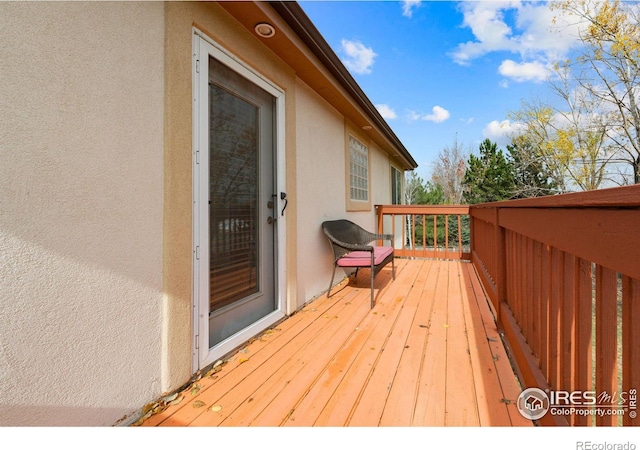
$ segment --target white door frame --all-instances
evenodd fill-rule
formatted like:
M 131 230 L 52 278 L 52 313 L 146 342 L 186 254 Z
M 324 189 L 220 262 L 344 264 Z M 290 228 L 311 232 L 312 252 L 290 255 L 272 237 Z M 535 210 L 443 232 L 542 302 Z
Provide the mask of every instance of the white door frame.
M 254 71 L 231 53 L 196 28 L 193 28 L 192 78 L 193 82 L 193 151 L 192 158 L 193 214 L 192 301 L 193 310 L 192 323 L 192 372 L 196 372 L 232 351 L 249 339 L 283 318 L 287 312 L 286 291 L 286 219 L 280 212 L 284 212 L 285 200 L 281 199 L 280 193 L 286 193 L 285 172 L 285 95 L 283 90 Z M 275 310 L 235 335 L 225 340 L 211 349 L 209 347 L 208 319 L 209 283 L 208 227 L 203 226 L 208 219 L 208 174 L 203 181 L 203 174 L 208 172 L 208 167 L 202 167 L 200 163 L 209 152 L 208 113 L 208 59 L 210 55 L 236 72 L 272 95 L 276 98 L 275 115 L 275 180 L 277 198 L 274 214 L 278 214 L 276 224 L 276 234 L 274 246 L 276 266 L 274 270 L 275 276 Z

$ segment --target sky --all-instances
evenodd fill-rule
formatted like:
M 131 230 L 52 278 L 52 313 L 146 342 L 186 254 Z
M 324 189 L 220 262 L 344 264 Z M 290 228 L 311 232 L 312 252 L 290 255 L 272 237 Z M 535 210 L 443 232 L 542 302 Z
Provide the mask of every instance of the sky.
M 298 2 L 309 17 L 419 165 L 417 173 L 425 179 L 430 179 L 432 166 L 441 150 L 456 143 L 468 152 L 478 153 L 479 144 L 487 137 L 505 150 L 516 124 L 509 120 L 509 114 L 519 109 L 524 101 L 536 99 L 552 103 L 554 98 L 548 83 L 551 65 L 571 55 L 577 47 L 578 29 L 549 8 L 548 2 L 498 1 L 447 1 L 305 0 Z

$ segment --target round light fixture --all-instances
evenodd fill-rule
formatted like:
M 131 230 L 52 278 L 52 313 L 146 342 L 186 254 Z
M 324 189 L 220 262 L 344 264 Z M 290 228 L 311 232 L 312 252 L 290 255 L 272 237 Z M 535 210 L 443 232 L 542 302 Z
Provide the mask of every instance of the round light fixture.
M 254 28 L 255 32 L 261 37 L 265 38 L 269 38 L 274 36 L 276 32 L 274 27 L 270 24 L 266 23 L 258 23 Z
M 364 130 L 371 130 L 372 128 L 373 127 L 369 125 L 365 125 L 361 128 Z

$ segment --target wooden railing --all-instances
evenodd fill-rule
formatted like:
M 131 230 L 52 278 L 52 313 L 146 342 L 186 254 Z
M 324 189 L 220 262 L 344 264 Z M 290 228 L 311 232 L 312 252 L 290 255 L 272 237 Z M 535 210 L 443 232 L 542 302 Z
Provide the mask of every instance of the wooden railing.
M 436 206 L 418 205 L 377 205 L 378 233 L 391 233 L 396 237 L 395 246 L 395 254 L 400 257 L 414 257 L 448 259 L 470 259 L 469 207 L 457 205 L 440 205 Z
M 582 408 L 596 394 L 597 404 L 624 412 L 622 416 L 610 415 L 545 414 L 540 424 L 599 425 L 638 425 L 635 395 L 640 387 L 640 185 L 582 193 L 471 206 L 471 258 L 485 287 L 516 363 L 523 386 L 575 393 L 571 403 Z M 593 414 L 608 408 L 580 409 Z
M 537 421 L 542 425 L 640 425 L 638 394 L 640 387 L 640 185 L 581 193 L 465 206 L 377 205 L 378 231 L 396 235 L 396 256 L 453 259 L 470 259 L 475 266 L 492 305 L 498 326 L 502 331 L 523 388 L 535 387 L 554 394 L 555 403 L 568 407 L 559 409 L 566 413 L 571 405 L 581 412 L 572 414 L 548 413 Z M 622 415 L 609 415 L 606 411 L 618 411 Z

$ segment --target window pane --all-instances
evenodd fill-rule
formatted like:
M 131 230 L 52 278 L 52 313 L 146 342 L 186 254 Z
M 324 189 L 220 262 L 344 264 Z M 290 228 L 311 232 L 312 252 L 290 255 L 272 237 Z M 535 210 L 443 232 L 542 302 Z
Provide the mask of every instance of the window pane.
M 349 136 L 350 166 L 350 191 L 352 200 L 368 201 L 368 148 L 352 136 Z

